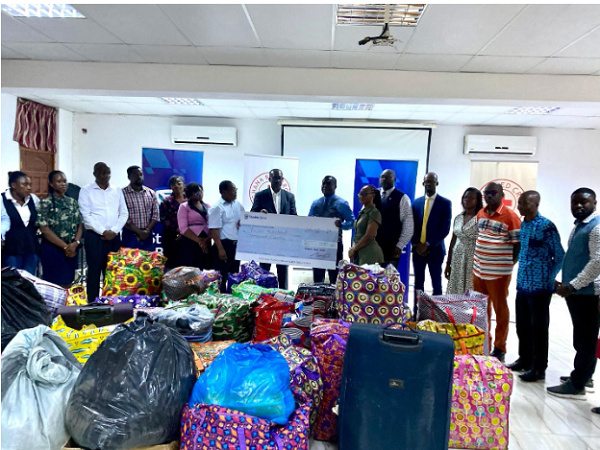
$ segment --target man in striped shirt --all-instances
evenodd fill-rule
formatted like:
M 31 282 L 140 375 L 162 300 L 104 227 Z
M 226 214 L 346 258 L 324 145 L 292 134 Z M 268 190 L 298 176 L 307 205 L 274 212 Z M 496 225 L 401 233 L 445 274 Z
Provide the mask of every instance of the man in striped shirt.
M 152 230 L 159 219 L 159 213 L 158 202 L 156 194 L 153 190 L 143 185 L 143 172 L 139 166 L 130 166 L 127 171 L 130 184 L 122 190 L 128 210 L 129 216 L 122 233 L 122 246 L 130 248 L 136 248 L 146 250 L 154 250 L 152 235 Z
M 509 322 L 509 311 L 507 302 L 508 290 L 514 265 L 518 259 L 520 244 L 519 238 L 521 223 L 517 215 L 502 203 L 504 195 L 502 185 L 498 183 L 493 182 L 488 184 L 484 190 L 484 196 L 487 206 L 479 211 L 477 215 L 478 231 L 474 256 L 473 273 L 473 286 L 474 290 L 489 296 L 488 307 L 488 328 L 490 332 L 490 344 L 491 342 L 491 310 L 493 306 L 496 318 L 496 326 L 494 334 L 494 347 L 491 355 L 504 362 Z

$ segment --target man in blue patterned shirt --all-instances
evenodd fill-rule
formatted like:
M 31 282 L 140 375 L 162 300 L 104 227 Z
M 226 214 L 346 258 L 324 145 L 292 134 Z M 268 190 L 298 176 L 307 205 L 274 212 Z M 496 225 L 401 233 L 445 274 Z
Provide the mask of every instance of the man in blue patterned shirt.
M 549 220 L 540 215 L 538 211 L 541 194 L 535 191 L 525 191 L 518 200 L 518 209 L 524 220 L 521 225 L 521 244 L 518 262 L 516 309 L 516 327 L 519 340 L 519 359 L 506 366 L 514 371 L 526 371 L 519 377 L 526 382 L 544 381 L 548 360 L 549 304 L 555 288 L 554 280 L 561 267 L 564 257 L 564 252 L 556 226 Z
M 352 228 L 355 219 L 348 202 L 336 195 L 337 181 L 335 177 L 326 175 L 322 181 L 321 189 L 323 196 L 312 203 L 308 216 L 337 218 L 336 225 L 340 228 L 339 232 L 336 265 L 343 257 L 342 230 L 348 230 Z M 325 279 L 325 269 L 313 268 L 313 279 L 315 283 L 322 283 Z M 329 278 L 329 283 L 335 284 L 338 272 L 336 268 L 335 270 L 328 270 Z

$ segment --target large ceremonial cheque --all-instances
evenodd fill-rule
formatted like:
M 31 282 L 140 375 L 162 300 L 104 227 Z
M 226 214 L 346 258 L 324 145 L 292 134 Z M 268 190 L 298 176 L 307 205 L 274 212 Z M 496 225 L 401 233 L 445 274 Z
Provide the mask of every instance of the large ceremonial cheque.
M 316 268 L 335 269 L 338 237 L 338 229 L 335 225 L 335 219 L 331 218 L 306 217 L 300 216 L 256 213 L 244 213 L 242 217 L 237 246 L 236 259 L 249 261 L 254 260 L 259 262 L 311 267 Z

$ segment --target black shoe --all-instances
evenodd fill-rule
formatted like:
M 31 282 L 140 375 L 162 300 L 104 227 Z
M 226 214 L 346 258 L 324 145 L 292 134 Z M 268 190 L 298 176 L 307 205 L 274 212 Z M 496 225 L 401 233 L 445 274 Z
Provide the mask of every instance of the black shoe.
M 528 371 L 530 366 L 522 362 L 521 359 L 518 359 L 514 362 L 506 365 L 507 368 L 515 372 L 523 372 Z
M 585 389 L 587 393 L 595 393 L 593 380 L 590 379 L 585 385 Z M 570 380 L 570 376 L 561 376 L 560 378 L 560 382 L 563 383 L 568 382 L 566 381 Z
M 504 363 L 505 359 L 505 355 L 506 353 L 494 347 L 493 351 L 491 352 L 490 356 L 497 358 L 501 363 Z
M 580 389 L 576 389 L 573 385 L 570 379 L 557 386 L 547 387 L 547 392 L 552 395 L 564 398 L 567 398 L 579 400 L 586 400 L 586 392 L 585 388 Z
M 545 371 L 530 370 L 520 375 L 519 376 L 520 379 L 525 382 L 533 382 L 545 380 Z

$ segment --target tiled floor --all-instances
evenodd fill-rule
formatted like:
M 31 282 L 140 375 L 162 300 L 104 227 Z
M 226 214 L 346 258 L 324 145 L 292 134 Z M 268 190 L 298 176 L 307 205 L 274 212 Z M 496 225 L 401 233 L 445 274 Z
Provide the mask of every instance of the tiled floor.
M 596 372 L 596 393 L 587 395 L 587 401 L 581 401 L 556 398 L 547 394 L 545 388 L 559 383 L 560 376 L 569 374 L 572 369 L 574 353 L 572 346 L 572 327 L 565 301 L 556 295 L 551 304 L 550 349 L 549 364 L 545 383 L 524 383 L 516 376 L 511 401 L 509 450 L 600 450 L 600 415 L 592 414 L 590 409 L 595 406 L 600 406 L 600 368 Z M 506 361 L 511 363 L 517 356 L 517 340 L 514 323 L 511 323 Z M 336 445 L 313 440 L 310 450 L 337 450 Z M 299 274 L 295 275 L 291 283 L 297 282 Z

